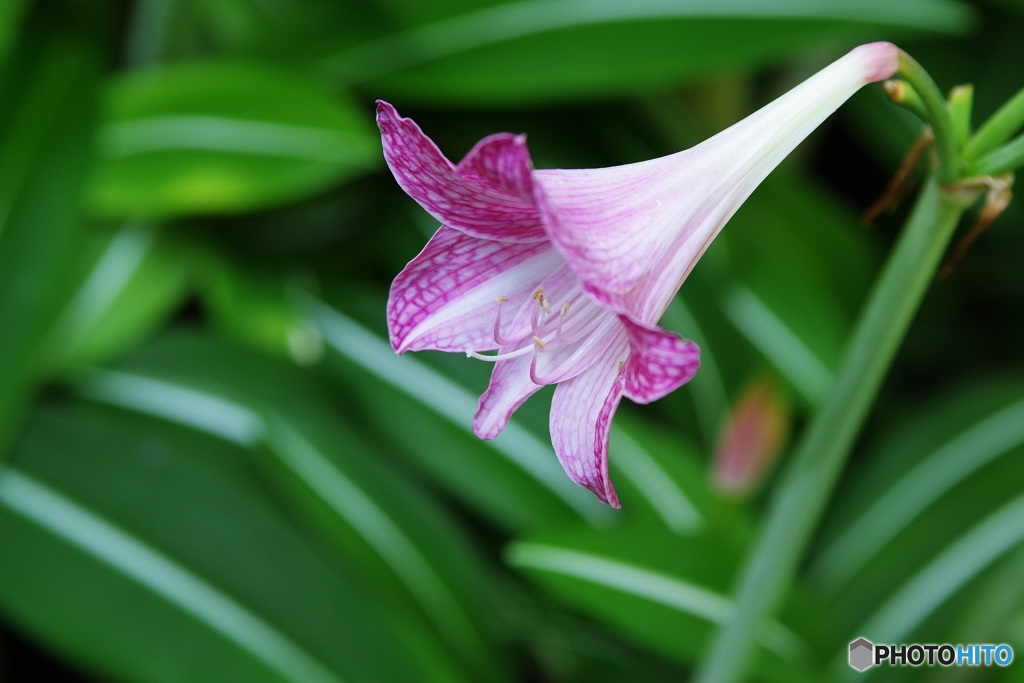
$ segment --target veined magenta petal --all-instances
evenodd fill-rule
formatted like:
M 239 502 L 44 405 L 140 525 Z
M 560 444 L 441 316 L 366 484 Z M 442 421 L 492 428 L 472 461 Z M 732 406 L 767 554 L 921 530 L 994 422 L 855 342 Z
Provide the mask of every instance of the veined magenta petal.
M 622 313 L 643 324 L 652 324 L 658 321 L 692 269 L 738 207 L 760 181 L 748 178 L 723 194 L 722 198 L 706 212 L 696 214 L 684 233 L 677 235 L 675 241 L 660 253 L 652 255 L 651 275 L 640 278 L 631 289 L 623 293 L 613 292 L 597 284 L 585 283 L 582 288 L 598 301 L 612 310 Z
M 517 358 L 497 362 L 491 376 L 489 387 L 480 399 L 479 406 L 473 421 L 473 429 L 476 436 L 482 439 L 493 439 L 504 429 L 515 410 L 542 386 L 531 382 L 529 371 L 531 356 L 522 356 Z
M 656 263 L 693 244 L 702 243 L 698 218 L 716 205 L 715 191 L 726 192 L 731 188 L 706 174 L 698 165 L 687 163 L 686 152 L 669 157 L 612 168 L 571 170 L 539 170 L 535 172 L 536 186 L 535 197 L 552 241 L 581 280 L 585 289 L 607 306 L 645 322 L 656 322 L 659 315 L 643 318 L 633 308 L 623 308 L 630 300 L 629 294 L 647 278 L 663 279 Z
M 615 507 L 621 507 L 608 473 L 608 440 L 612 418 L 621 400 L 624 389 L 624 376 L 621 370 L 629 355 L 629 340 L 624 332 L 588 370 L 572 379 L 558 385 L 553 396 L 550 418 L 550 430 L 554 449 L 563 467 L 572 480 L 594 492 L 601 501 Z
M 699 349 L 696 344 L 662 328 L 639 325 L 623 316 L 622 322 L 629 336 L 631 349 L 629 359 L 624 368 L 625 383 L 624 392 L 632 401 L 643 404 L 658 400 L 693 378 L 699 368 Z
M 526 145 L 526 136 L 498 132 L 479 141 L 459 163 L 455 171 L 462 177 L 468 179 L 479 178 L 490 186 L 532 206 L 533 184 L 533 166 Z
M 532 199 L 532 165 L 523 135 L 494 134 L 476 145 L 458 166 L 453 165 L 411 119 L 401 117 L 389 103 L 378 101 L 377 117 L 386 161 L 400 186 L 430 214 L 446 225 L 475 237 L 512 242 L 534 242 L 547 240 L 546 234 Z
M 427 349 L 462 352 L 468 349 L 480 351 L 497 349 L 498 345 L 494 338 L 494 326 L 498 311 L 498 296 L 516 300 L 528 298 L 536 284 L 554 270 L 564 265 L 559 255 L 546 243 L 505 243 L 471 237 L 443 225 L 424 248 L 392 282 L 387 309 L 387 319 L 392 347 L 399 352 Z M 525 336 L 529 331 L 528 325 L 518 336 Z
M 534 197 L 552 241 L 580 277 L 585 290 L 610 307 L 643 323 L 655 324 L 702 252 L 754 189 L 807 135 L 863 85 L 891 75 L 898 62 L 899 50 L 886 42 L 859 47 L 757 112 L 692 149 L 650 161 L 606 169 L 536 171 Z

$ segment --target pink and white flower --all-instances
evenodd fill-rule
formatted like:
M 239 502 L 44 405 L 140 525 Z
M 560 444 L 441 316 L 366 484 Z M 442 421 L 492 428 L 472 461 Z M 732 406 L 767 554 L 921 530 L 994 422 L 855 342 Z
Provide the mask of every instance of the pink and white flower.
M 488 390 L 483 394 L 472 426 L 479 438 L 492 439 L 503 429 L 513 412 L 543 385 L 556 384 L 549 424 L 554 450 L 569 476 L 612 506 L 620 505 L 608 475 L 607 443 L 611 419 L 623 395 L 640 404 L 661 398 L 694 377 L 700 356 L 695 344 L 657 326 L 658 320 L 705 249 L 749 194 L 789 152 L 861 86 L 891 77 L 897 69 L 899 50 L 888 42 L 862 45 L 754 114 L 694 148 L 654 160 L 610 168 L 574 170 L 534 170 L 523 135 L 495 134 L 480 141 L 457 165 L 450 162 L 412 120 L 401 117 L 389 103 L 379 101 L 377 115 L 386 161 L 403 189 L 443 225 L 394 281 L 386 310 L 391 342 L 397 353 L 429 349 L 462 353 L 496 363 Z

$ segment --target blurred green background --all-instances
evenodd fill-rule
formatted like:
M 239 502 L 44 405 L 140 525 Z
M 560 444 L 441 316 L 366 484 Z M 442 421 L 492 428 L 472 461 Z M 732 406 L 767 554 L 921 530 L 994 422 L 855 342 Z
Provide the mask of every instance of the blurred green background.
M 390 281 L 437 227 L 396 185 L 383 163 L 373 119 L 375 98 L 389 99 L 456 160 L 480 137 L 496 131 L 526 132 L 538 167 L 608 166 L 676 152 L 729 125 L 860 43 L 891 39 L 916 57 L 943 87 L 974 82 L 976 123 L 1021 88 L 1024 2 L 756 0 L 138 0 L 3 0 L 0 7 L 0 666 L 4 680 L 131 681 L 684 681 L 731 608 L 730 586 L 751 539 L 776 467 L 738 495 L 716 485 L 714 451 L 729 411 L 752 381 L 768 381 L 792 435 L 827 394 L 849 331 L 907 209 L 864 227 L 857 216 L 880 192 L 921 129 L 874 86 L 857 95 L 758 189 L 696 268 L 662 323 L 701 344 L 703 367 L 693 383 L 651 407 L 623 405 L 612 433 L 612 471 L 624 509 L 608 510 L 562 474 L 547 439 L 547 391 L 532 399 L 495 442 L 478 442 L 469 427 L 490 366 L 431 352 L 395 357 L 385 340 L 384 305 Z M 1024 681 L 1024 664 L 1002 669 L 874 669 L 858 675 L 845 665 L 848 642 L 1007 642 L 1024 657 L 1024 231 L 1018 202 L 978 241 L 955 274 L 935 284 L 900 354 L 785 608 L 764 634 L 752 681 L 881 680 Z

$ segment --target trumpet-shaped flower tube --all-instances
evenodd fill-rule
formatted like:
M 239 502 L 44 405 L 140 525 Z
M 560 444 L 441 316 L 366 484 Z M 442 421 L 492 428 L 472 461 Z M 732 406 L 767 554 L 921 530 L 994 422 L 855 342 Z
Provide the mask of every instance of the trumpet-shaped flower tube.
M 862 45 L 754 114 L 694 148 L 654 160 L 610 168 L 575 170 L 534 170 L 523 135 L 495 134 L 480 141 L 457 165 L 450 162 L 412 120 L 401 117 L 390 104 L 379 102 L 377 116 L 386 160 L 401 187 L 443 225 L 394 281 L 386 311 L 391 342 L 397 353 L 428 349 L 463 353 L 495 364 L 490 384 L 472 424 L 479 438 L 492 439 L 503 429 L 513 412 L 543 385 L 556 384 L 549 425 L 555 452 L 569 476 L 612 506 L 620 505 L 608 474 L 607 443 L 611 419 L 623 395 L 640 404 L 659 399 L 693 378 L 699 364 L 697 345 L 657 326 L 658 320 L 705 249 L 754 188 L 804 138 L 861 86 L 891 77 L 897 69 L 899 50 L 888 42 Z

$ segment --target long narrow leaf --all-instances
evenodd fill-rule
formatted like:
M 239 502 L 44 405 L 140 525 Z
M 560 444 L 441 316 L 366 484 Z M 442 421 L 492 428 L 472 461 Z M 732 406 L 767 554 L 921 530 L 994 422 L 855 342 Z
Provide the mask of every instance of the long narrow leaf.
M 287 680 L 317 683 L 340 683 L 340 678 L 284 634 L 221 591 L 162 553 L 44 484 L 12 468 L 0 473 L 0 502 L 8 509 L 148 589 L 232 642 Z
M 636 90 L 638 85 L 660 85 L 726 66 L 754 63 L 843 33 L 851 40 L 884 26 L 889 32 L 909 29 L 960 32 L 970 19 L 965 6 L 948 1 L 918 0 L 896 4 L 879 0 L 857 3 L 820 3 L 804 0 L 765 3 L 748 0 L 677 2 L 651 0 L 623 3 L 606 0 L 528 1 L 500 3 L 479 9 L 474 5 L 460 12 L 339 52 L 321 62 L 321 68 L 343 85 L 372 81 L 379 89 L 410 97 L 495 102 L 517 102 Z

